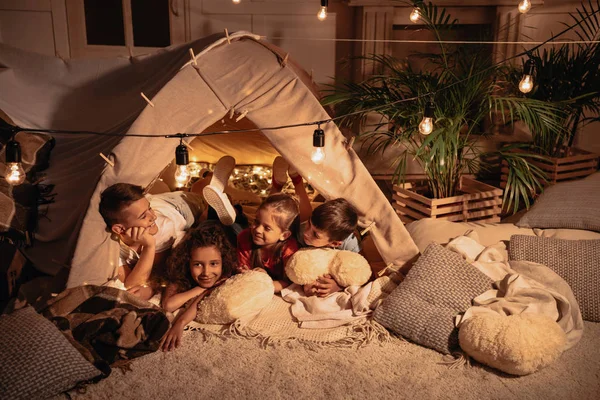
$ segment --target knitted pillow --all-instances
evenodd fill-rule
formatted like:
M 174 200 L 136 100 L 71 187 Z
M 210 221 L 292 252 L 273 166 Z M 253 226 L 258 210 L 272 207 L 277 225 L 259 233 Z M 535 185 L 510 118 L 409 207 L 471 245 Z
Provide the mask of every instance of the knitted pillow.
M 599 262 L 600 258 L 600 240 L 572 240 L 516 235 L 512 235 L 509 246 L 509 260 L 534 262 L 545 265 L 554 271 L 569 284 L 578 303 L 584 320 L 600 322 L 600 280 Z
M 33 307 L 28 306 L 10 314 L 0 315 L 0 392 L 0 399 L 34 399 L 51 397 L 70 389 L 79 382 L 88 380 L 100 375 L 99 371 L 79 353 L 53 324 L 42 316 L 36 313 Z
M 382 303 L 375 311 L 374 319 L 390 330 L 419 344 L 448 355 L 458 348 L 458 332 L 454 324 L 454 316 L 467 310 L 472 304 L 472 299 L 492 288 L 492 280 L 464 260 L 462 256 L 443 247 L 436 243 L 432 243 L 426 249 L 408 273 L 405 279 Z
M 520 227 L 539 228 L 564 228 L 590 230 L 600 232 L 600 202 L 597 197 L 600 192 L 600 173 L 595 173 L 584 179 L 560 183 L 545 189 L 544 193 L 537 199 L 533 207 L 519 221 L 516 225 Z

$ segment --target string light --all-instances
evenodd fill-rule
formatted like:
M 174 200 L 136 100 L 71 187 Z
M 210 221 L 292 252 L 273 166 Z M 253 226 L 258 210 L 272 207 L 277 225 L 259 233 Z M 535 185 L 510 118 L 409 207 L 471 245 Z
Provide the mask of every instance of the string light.
M 317 128 L 314 132 L 313 137 L 313 146 L 314 148 L 311 157 L 311 159 L 315 164 L 319 165 L 323 163 L 326 157 L 324 148 L 325 142 L 325 136 L 324 131 L 320 127 L 320 123 Z
M 420 14 L 419 9 L 415 7 L 410 14 L 409 19 L 412 21 L 410 22 L 416 23 L 418 22 L 420 18 Z
M 188 170 L 189 159 L 187 147 L 183 143 L 183 138 L 181 138 L 180 145 L 177 146 L 175 154 L 176 161 L 176 165 L 177 165 L 174 177 L 176 182 L 176 186 L 179 188 L 185 187 L 190 179 L 190 174 Z
M 6 167 L 5 178 L 8 183 L 14 186 L 22 184 L 24 182 L 26 175 L 24 170 L 21 164 L 21 148 L 19 142 L 12 139 L 6 144 L 5 152 L 6 158 Z
M 317 12 L 317 17 L 320 21 L 324 21 L 327 17 L 328 0 L 321 0 L 321 6 L 318 13 Z
M 519 4 L 518 6 L 518 10 L 522 13 L 526 13 L 530 10 L 532 5 L 530 0 L 522 0 Z
M 519 90 L 523 93 L 529 93 L 533 89 L 534 83 L 533 77 L 534 67 L 533 61 L 530 59 L 525 62 L 524 68 L 524 74 L 519 84 Z
M 419 126 L 419 132 L 424 135 L 429 135 L 433 130 L 433 120 L 435 107 L 433 101 L 430 100 L 425 107 L 423 118 Z

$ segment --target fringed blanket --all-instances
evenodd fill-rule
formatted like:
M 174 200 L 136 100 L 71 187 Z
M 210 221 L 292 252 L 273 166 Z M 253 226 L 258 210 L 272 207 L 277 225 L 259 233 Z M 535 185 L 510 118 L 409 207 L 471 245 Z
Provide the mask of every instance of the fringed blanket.
M 349 321 L 346 325 L 331 328 L 319 329 L 309 329 L 301 328 L 290 312 L 290 304 L 286 302 L 279 296 L 274 296 L 270 304 L 257 315 L 238 320 L 229 326 L 200 324 L 195 322 L 189 325 L 191 329 L 200 331 L 207 335 L 214 334 L 223 337 L 238 337 L 259 339 L 263 347 L 271 345 L 287 345 L 300 344 L 312 349 L 323 347 L 339 347 L 358 348 L 373 342 L 381 343 L 391 340 L 389 332 L 381 325 L 366 316 Z
M 161 339 L 168 330 L 170 323 L 164 311 L 155 306 L 132 295 L 125 291 L 109 287 L 86 285 L 66 290 L 37 310 L 56 325 L 76 348 L 91 362 L 107 376 L 111 373 L 110 366 L 118 366 L 122 363 L 157 350 Z
M 566 349 L 572 348 L 580 339 L 583 333 L 583 322 L 577 302 L 569 285 L 560 277 L 546 266 L 526 261 L 508 261 L 508 256 L 505 244 L 501 242 L 495 245 L 486 247 L 479 245 L 477 234 L 470 234 L 455 239 L 448 244 L 448 248 L 461 254 L 482 272 L 495 281 L 495 289 L 487 291 L 474 299 L 473 304 L 464 314 L 457 316 L 456 321 L 457 326 L 475 315 L 489 313 L 496 313 L 505 316 L 526 313 L 545 315 L 556 321 L 565 333 L 567 338 Z

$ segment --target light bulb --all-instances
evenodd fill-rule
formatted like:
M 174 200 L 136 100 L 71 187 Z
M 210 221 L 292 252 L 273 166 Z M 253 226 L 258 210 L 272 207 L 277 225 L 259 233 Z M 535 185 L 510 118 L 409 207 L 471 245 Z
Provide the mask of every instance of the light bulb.
M 519 3 L 518 8 L 518 10 L 522 13 L 527 13 L 531 8 L 531 4 L 530 0 L 523 0 Z
M 421 134 L 425 135 L 429 135 L 433 130 L 433 118 L 429 117 L 424 117 L 420 124 L 419 125 L 419 130 Z
M 419 126 L 419 132 L 424 135 L 429 135 L 433 130 L 433 120 L 435 108 L 433 101 L 428 101 L 425 107 L 423 118 Z
M 525 62 L 523 70 L 523 77 L 519 84 L 519 90 L 523 93 L 529 93 L 533 89 L 534 83 L 533 77 L 534 69 L 534 62 L 530 59 Z
M 317 14 L 317 18 L 321 21 L 324 21 L 327 17 L 327 8 L 326 6 L 322 6 Z
M 414 8 L 411 13 L 409 17 L 410 19 L 413 23 L 417 23 L 419 21 L 420 17 L 420 13 L 418 8 Z
M 240 0 L 233 0 L 231 1 L 235 4 L 238 4 L 242 1 Z
M 190 178 L 190 175 L 188 170 L 187 165 L 177 165 L 176 171 L 174 177 L 176 182 L 176 186 L 180 188 L 185 186 Z
M 13 162 L 7 164 L 7 168 L 5 178 L 8 183 L 12 185 L 19 185 L 23 183 L 26 177 L 25 171 L 24 170 L 19 162 Z
M 326 157 L 325 150 L 324 152 L 324 147 L 315 147 L 311 155 L 311 160 L 317 165 L 319 165 L 323 163 Z
M 519 84 L 519 90 L 523 93 L 529 93 L 532 89 L 534 84 L 533 83 L 533 77 L 530 75 L 524 75 Z
M 198 163 L 197 162 L 193 162 L 189 164 L 188 165 L 188 172 L 191 177 L 200 177 L 201 169 Z

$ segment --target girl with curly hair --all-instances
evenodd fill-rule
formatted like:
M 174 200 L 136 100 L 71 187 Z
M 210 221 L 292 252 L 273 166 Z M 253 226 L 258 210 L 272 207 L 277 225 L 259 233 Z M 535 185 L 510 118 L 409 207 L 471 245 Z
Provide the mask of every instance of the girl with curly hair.
M 167 261 L 167 273 L 168 284 L 163 294 L 161 302 L 163 308 L 171 312 L 177 310 L 191 300 L 193 300 L 186 310 L 178 315 L 171 328 L 165 336 L 162 347 L 163 351 L 169 351 L 180 345 L 183 328 L 196 317 L 197 308 L 199 301 L 232 275 L 236 262 L 235 249 L 233 248 L 220 224 L 214 221 L 204 221 L 194 228 L 187 232 L 180 244 L 175 247 Z

